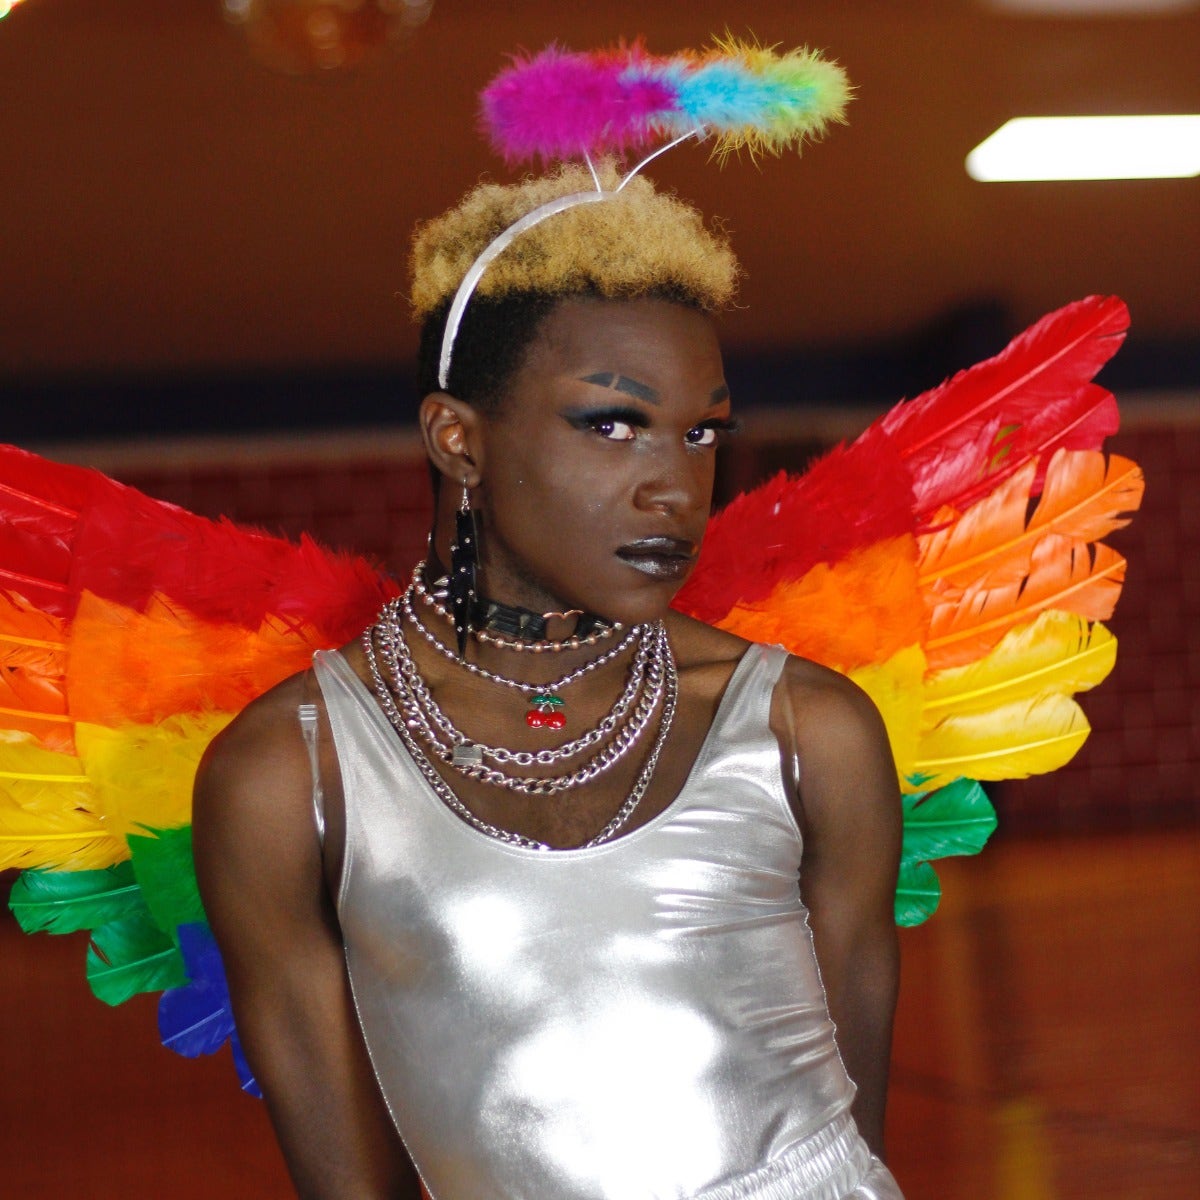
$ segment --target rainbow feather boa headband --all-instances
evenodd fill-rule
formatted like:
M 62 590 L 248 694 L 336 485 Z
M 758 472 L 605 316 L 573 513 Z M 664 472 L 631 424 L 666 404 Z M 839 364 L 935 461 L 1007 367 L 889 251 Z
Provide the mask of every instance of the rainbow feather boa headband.
M 482 121 L 495 148 L 507 161 L 582 159 L 590 168 L 596 188 L 559 197 L 527 213 L 490 242 L 467 270 L 455 294 L 447 318 L 439 360 L 439 387 L 447 388 L 454 345 L 468 303 L 487 267 L 515 238 L 558 212 L 613 197 L 652 159 L 688 139 L 715 138 L 714 153 L 719 159 L 744 149 L 753 157 L 801 147 L 805 140 L 820 136 L 830 122 L 840 121 L 851 91 L 843 69 L 807 48 L 781 54 L 772 48 L 723 39 L 703 53 L 652 57 L 640 45 L 590 53 L 572 53 L 553 48 L 515 62 L 495 78 L 482 94 Z M 644 155 L 612 190 L 605 190 L 592 162 L 596 154 L 628 155 L 637 152 Z

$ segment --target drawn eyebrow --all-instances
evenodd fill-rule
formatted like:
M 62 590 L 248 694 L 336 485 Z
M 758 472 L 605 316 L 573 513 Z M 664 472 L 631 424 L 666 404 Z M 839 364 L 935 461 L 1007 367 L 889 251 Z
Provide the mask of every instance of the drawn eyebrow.
M 728 385 L 721 385 L 711 393 L 710 401 L 714 405 L 718 404 L 730 399 L 731 394 Z
M 581 381 L 617 391 L 643 401 L 656 404 L 660 403 L 659 394 L 654 388 L 624 376 L 611 372 L 599 372 L 583 377 Z

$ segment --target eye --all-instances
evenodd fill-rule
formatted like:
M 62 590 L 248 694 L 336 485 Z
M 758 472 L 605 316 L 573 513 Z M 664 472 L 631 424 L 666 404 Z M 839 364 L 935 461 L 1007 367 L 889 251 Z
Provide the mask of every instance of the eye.
M 590 423 L 590 427 L 601 436 L 607 439 L 615 441 L 630 441 L 635 437 L 635 431 L 630 423 L 610 417 L 602 417 L 594 420 Z
M 709 447 L 720 444 L 724 439 L 738 431 L 740 423 L 734 418 L 713 418 L 697 425 L 688 430 L 684 437 L 685 442 L 690 446 Z

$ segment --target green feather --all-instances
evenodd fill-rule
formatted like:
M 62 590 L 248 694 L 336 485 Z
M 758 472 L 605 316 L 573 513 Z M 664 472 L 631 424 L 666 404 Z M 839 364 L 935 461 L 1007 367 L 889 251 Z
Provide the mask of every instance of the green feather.
M 79 871 L 57 871 L 25 870 L 17 879 L 12 888 L 9 905 L 21 928 L 27 933 L 44 932 L 60 934 L 95 928 L 116 920 L 146 914 L 146 909 L 130 863 L 126 861 L 106 869 Z
M 954 855 L 971 855 L 980 851 L 997 824 L 996 814 L 985 792 L 977 781 L 963 778 L 933 792 L 903 796 L 904 829 L 903 834 L 902 862 L 929 861 Z
M 936 909 L 941 897 L 941 886 L 936 873 L 927 861 L 914 863 L 902 863 L 899 874 L 894 907 L 896 924 L 906 927 L 922 924 Z
M 161 929 L 177 940 L 176 930 L 178 925 L 206 921 L 197 883 L 193 861 L 191 826 L 178 828 L 147 831 L 147 835 L 130 835 L 127 839 L 132 857 L 132 870 L 142 890 L 148 908 Z
M 147 911 L 142 917 L 127 918 L 111 922 L 95 930 L 87 954 L 87 978 L 97 998 L 111 1005 L 118 1004 L 141 992 L 158 991 L 185 984 L 187 979 L 182 958 L 172 939 L 159 928 Z
M 980 851 L 997 824 L 995 811 L 978 781 L 963 778 L 933 792 L 906 795 L 902 798 L 904 819 L 900 872 L 895 903 L 896 922 L 903 926 L 919 925 L 936 910 L 941 894 L 941 885 L 929 861 L 955 855 L 971 855 Z

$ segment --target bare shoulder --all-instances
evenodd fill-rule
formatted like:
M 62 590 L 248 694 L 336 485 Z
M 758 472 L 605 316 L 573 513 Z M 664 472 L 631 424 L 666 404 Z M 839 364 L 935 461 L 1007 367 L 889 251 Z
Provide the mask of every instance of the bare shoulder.
M 309 672 L 301 672 L 286 679 L 250 703 L 211 743 L 203 759 L 199 778 L 207 783 L 218 782 L 226 784 L 238 779 L 269 776 L 281 761 L 292 758 L 304 749 L 298 726 L 297 711 L 299 704 L 316 699 L 316 690 L 306 680 Z
M 319 692 L 307 671 L 286 679 L 249 704 L 210 744 L 197 771 L 194 793 L 194 821 L 199 841 L 221 828 L 254 824 L 264 831 L 280 829 L 281 825 L 294 818 L 306 831 L 312 820 L 310 802 L 312 787 L 311 764 L 297 716 L 298 705 L 307 702 L 320 703 Z
M 685 694 L 711 707 L 719 700 L 737 664 L 750 644 L 742 638 L 673 611 L 668 618 L 667 625 L 673 653 Z
M 838 672 L 793 655 L 787 661 L 779 684 L 777 712 L 778 732 L 790 742 L 797 768 L 797 788 L 806 824 L 822 824 L 827 818 L 852 826 L 856 818 L 893 824 L 899 820 L 898 782 L 884 723 L 871 698 L 853 682 Z
M 871 698 L 850 679 L 836 671 L 806 659 L 789 654 L 780 682 L 787 694 L 797 735 L 805 744 L 817 740 L 823 743 L 833 740 L 835 749 L 852 748 L 853 744 L 874 741 L 880 736 L 886 737 L 882 720 Z

